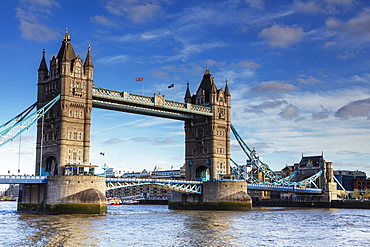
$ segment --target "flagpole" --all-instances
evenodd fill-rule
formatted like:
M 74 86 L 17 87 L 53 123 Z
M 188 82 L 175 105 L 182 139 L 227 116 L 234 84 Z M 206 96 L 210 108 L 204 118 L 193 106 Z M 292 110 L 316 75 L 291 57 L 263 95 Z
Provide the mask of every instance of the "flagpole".
M 144 95 L 144 77 L 140 77 L 135 79 L 137 82 L 140 81 L 142 82 L 142 95 Z

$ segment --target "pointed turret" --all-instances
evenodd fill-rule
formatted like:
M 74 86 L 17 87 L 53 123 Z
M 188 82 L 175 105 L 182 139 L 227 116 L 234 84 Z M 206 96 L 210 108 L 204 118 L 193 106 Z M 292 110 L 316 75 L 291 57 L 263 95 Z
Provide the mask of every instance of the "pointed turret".
M 41 62 L 39 67 L 38 72 L 39 77 L 38 78 L 39 82 L 41 82 L 45 80 L 48 76 L 49 71 L 48 70 L 45 58 L 45 49 L 43 49 L 42 53 L 43 53 Z
M 202 90 L 204 91 L 205 99 L 206 102 L 210 102 L 210 95 L 213 89 L 212 86 L 213 88 L 214 81 L 213 83 L 213 78 L 207 66 L 203 76 L 203 78 L 199 87 L 197 91 Z
M 231 96 L 228 85 L 228 80 L 226 77 L 226 82 L 225 91 L 224 92 L 226 97 L 230 97 Z
M 59 68 L 62 68 L 61 72 L 65 73 L 68 70 L 66 69 L 71 69 L 71 67 L 67 68 L 68 67 L 63 68 L 62 67 L 61 65 L 63 64 L 66 66 L 74 59 L 76 58 L 76 55 L 71 43 L 70 44 L 71 37 L 70 39 L 70 35 L 68 32 L 68 28 L 66 28 L 66 33 L 62 42 L 62 45 L 58 53 L 57 58 L 57 59 L 59 63 Z
M 187 88 L 186 93 L 184 99 L 185 103 L 191 103 L 191 95 L 189 87 L 189 82 L 187 82 Z
M 91 48 L 89 43 L 88 48 L 88 52 L 85 60 L 84 67 L 85 68 L 89 67 L 90 68 L 94 68 L 92 61 L 92 59 L 90 54 L 90 50 Z
M 90 50 L 91 48 L 89 43 L 88 48 L 88 52 L 85 60 L 84 67 L 84 73 L 86 77 L 87 75 L 87 78 L 92 79 L 93 77 L 93 71 L 94 67 L 92 62 L 91 53 L 90 55 Z

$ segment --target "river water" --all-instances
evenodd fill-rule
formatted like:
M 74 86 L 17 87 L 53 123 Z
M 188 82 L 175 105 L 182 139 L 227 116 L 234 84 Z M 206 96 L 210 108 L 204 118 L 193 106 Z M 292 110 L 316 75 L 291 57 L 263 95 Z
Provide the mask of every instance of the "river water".
M 205 211 L 181 211 L 169 210 L 166 205 L 130 205 L 108 206 L 108 215 L 41 215 L 16 213 L 16 202 L 0 202 L 0 246 L 115 246 L 313 246 L 317 247 L 336 246 L 370 246 L 370 210 L 352 209 L 276 208 L 256 208 L 249 212 Z

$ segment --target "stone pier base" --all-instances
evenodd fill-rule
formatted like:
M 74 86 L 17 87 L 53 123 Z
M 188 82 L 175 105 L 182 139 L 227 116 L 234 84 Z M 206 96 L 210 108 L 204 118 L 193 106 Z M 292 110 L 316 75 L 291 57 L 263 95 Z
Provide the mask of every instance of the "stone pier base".
M 244 181 L 209 181 L 203 183 L 203 191 L 202 195 L 176 193 L 174 192 L 171 196 L 171 198 L 168 203 L 170 209 L 193 210 L 227 210 L 244 211 L 248 211 L 252 209 L 252 201 L 250 197 L 247 193 L 247 183 Z
M 17 210 L 23 212 L 53 214 L 103 214 L 107 212 L 107 202 L 105 194 L 106 177 L 90 176 L 48 176 L 48 184 L 20 184 L 19 195 Z

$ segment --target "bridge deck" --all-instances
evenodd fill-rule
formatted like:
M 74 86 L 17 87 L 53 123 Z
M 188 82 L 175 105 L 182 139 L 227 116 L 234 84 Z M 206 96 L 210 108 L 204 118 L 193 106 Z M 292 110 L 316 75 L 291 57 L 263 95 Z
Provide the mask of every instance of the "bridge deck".
M 130 186 L 145 185 L 160 185 L 170 187 L 173 189 L 193 193 L 201 194 L 201 187 L 203 183 L 202 181 L 180 180 L 154 179 L 125 178 L 111 178 L 107 177 L 106 180 L 107 185 L 106 189 L 109 190 Z M 316 194 L 323 193 L 321 189 L 290 186 L 269 185 L 263 184 L 258 184 L 248 183 L 248 190 L 275 191 L 282 192 L 301 193 L 305 193 Z M 37 183 L 47 183 L 47 176 L 36 176 L 14 175 L 0 175 L 0 184 L 14 184 Z
M 34 176 L 16 175 L 0 175 L 0 184 L 15 184 L 34 183 L 47 183 L 47 176 Z
M 260 184 L 254 184 L 250 183 L 252 184 L 248 184 L 248 190 L 252 190 L 269 191 L 285 192 L 298 193 L 313 193 L 315 194 L 322 193 L 322 189 L 310 188 L 301 187 L 289 186 L 272 185 Z
M 158 95 L 153 97 L 129 93 L 124 91 L 119 91 L 97 87 L 94 86 L 92 90 L 93 102 L 93 107 L 120 111 L 134 113 L 138 113 L 146 115 L 155 116 L 181 120 L 193 119 L 193 115 L 213 116 L 213 114 L 210 107 L 207 107 L 185 103 L 167 100 L 162 95 L 159 99 Z

